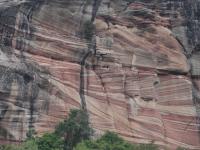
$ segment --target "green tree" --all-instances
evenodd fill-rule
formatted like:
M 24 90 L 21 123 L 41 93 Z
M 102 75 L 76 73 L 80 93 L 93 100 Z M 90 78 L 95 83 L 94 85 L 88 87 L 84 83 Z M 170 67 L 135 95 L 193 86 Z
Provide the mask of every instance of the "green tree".
M 63 139 L 62 139 L 54 133 L 47 133 L 45 134 L 41 137 L 37 138 L 36 141 L 38 148 L 38 150 L 62 150 L 64 146 L 64 142 Z
M 62 122 L 56 127 L 55 134 L 59 136 L 64 138 L 65 143 L 64 148 L 66 150 L 72 150 L 75 145 L 83 140 L 85 140 L 89 139 L 93 132 L 89 125 L 88 114 L 83 110 L 71 110 L 69 114 L 69 117 Z

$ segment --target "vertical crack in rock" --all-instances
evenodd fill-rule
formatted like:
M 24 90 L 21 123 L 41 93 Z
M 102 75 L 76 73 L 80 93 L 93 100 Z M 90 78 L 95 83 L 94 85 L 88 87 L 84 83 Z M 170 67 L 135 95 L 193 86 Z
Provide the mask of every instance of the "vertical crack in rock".
M 86 107 L 85 94 L 84 89 L 85 91 L 85 66 L 86 68 L 85 63 L 87 62 L 85 62 L 88 57 L 90 56 L 91 52 L 90 50 L 89 52 L 87 52 L 84 56 L 81 61 L 81 65 L 80 78 L 80 91 L 79 92 L 81 100 L 81 105 L 83 110 L 87 110 Z
M 86 61 L 91 55 L 95 56 L 96 54 L 96 37 L 94 33 L 94 31 L 90 31 L 86 30 L 87 32 L 88 33 L 84 33 L 84 34 L 88 34 L 89 31 L 91 35 L 87 35 L 92 37 L 86 37 L 88 41 L 88 48 L 86 53 L 81 60 L 80 65 L 81 63 L 80 80 L 80 92 L 79 90 L 80 95 L 82 108 L 83 110 L 87 110 L 86 106 L 85 95 L 85 91 L 84 93 L 85 89 L 85 77 L 88 78 L 86 74 L 85 76 Z M 89 25 L 92 26 L 93 26 L 93 21 L 94 23 L 98 10 L 98 9 L 100 5 L 102 0 L 95 0 L 93 1 L 92 14 L 90 22 L 89 20 Z M 88 28 L 88 26 L 85 27 Z M 92 30 L 94 29 L 89 29 Z M 85 6 L 84 8 L 86 8 Z

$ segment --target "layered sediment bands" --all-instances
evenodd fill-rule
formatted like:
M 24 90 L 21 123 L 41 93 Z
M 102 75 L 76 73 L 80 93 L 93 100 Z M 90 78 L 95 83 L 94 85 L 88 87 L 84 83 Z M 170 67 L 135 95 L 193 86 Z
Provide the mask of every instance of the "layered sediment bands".
M 199 128 L 199 102 L 200 98 L 199 37 L 198 19 L 199 9 L 199 1 L 195 0 L 191 1 L 153 0 L 149 1 L 141 0 L 126 1 L 122 0 L 107 0 L 97 1 L 89 0 L 85 1 L 79 0 L 60 0 L 42 1 L 15 1 L 0 3 L 0 79 L 0 143 L 19 142 L 25 139 L 27 131 L 34 128 L 39 135 L 52 130 L 58 122 L 66 117 L 70 109 L 84 107 L 89 113 L 91 125 L 95 130 L 95 137 L 107 130 L 116 132 L 129 141 L 139 143 L 148 143 L 153 141 L 162 147 L 166 147 L 170 150 L 180 146 L 192 149 L 200 149 Z M 94 31 L 88 32 L 86 24 L 96 27 Z
M 118 68 L 110 68 L 103 70 L 95 70 L 96 74 L 90 71 L 89 74 L 95 76 L 95 78 L 90 78 L 87 96 L 87 103 L 88 109 L 92 112 L 90 116 L 94 127 L 101 130 L 112 130 L 118 132 L 128 140 L 134 142 L 146 142 L 153 138 L 158 144 L 172 146 L 171 143 L 184 146 L 194 145 L 198 145 L 199 141 L 198 132 L 198 126 L 196 123 L 196 112 L 193 106 L 192 95 L 192 84 L 189 78 L 180 76 L 166 75 L 161 75 L 157 76 L 155 73 L 144 70 L 132 70 L 129 68 Z M 99 78 L 98 83 L 95 83 L 96 78 Z M 100 71 L 102 75 L 98 75 Z M 101 99 L 107 100 L 105 102 Z M 103 90 L 101 88 L 103 84 Z

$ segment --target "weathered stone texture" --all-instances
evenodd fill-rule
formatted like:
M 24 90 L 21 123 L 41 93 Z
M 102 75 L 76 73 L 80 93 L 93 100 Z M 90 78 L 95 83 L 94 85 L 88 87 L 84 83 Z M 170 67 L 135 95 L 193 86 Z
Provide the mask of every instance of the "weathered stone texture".
M 26 133 L 30 128 L 34 128 L 38 134 L 53 130 L 56 124 L 66 116 L 71 108 L 86 108 L 89 113 L 91 125 L 95 130 L 97 136 L 107 130 L 115 131 L 130 142 L 147 143 L 153 141 L 158 145 L 173 149 L 180 146 L 192 149 L 200 149 L 199 128 L 200 79 L 200 57 L 199 53 L 200 43 L 200 30 L 199 26 L 200 2 L 196 0 L 134 0 L 130 2 L 123 0 L 101 0 L 94 2 L 90 0 L 55 0 L 47 1 L 42 0 L 0 2 L 0 143 L 17 142 L 26 139 Z M 91 33 L 85 33 L 86 23 L 94 23 L 95 29 L 91 31 L 92 37 L 85 37 Z

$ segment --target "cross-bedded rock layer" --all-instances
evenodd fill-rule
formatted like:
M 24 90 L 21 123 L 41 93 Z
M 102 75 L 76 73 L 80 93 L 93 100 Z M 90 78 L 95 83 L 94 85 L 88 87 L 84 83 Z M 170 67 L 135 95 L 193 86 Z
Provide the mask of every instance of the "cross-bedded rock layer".
M 198 0 L 147 0 L 101 0 L 97 1 L 89 0 L 56 0 L 46 1 L 42 0 L 20 1 L 0 2 L 0 71 L 0 127 L 1 143 L 12 142 L 17 142 L 25 139 L 27 130 L 34 128 L 38 134 L 53 130 L 56 124 L 66 116 L 71 108 L 86 108 L 90 116 L 91 125 L 96 131 L 97 136 L 107 130 L 115 131 L 130 142 L 145 143 L 152 142 L 170 149 L 174 149 L 178 146 L 186 147 L 190 149 L 200 149 L 199 128 L 200 73 L 199 37 L 199 21 L 200 5 Z M 91 28 L 94 23 L 95 29 Z

